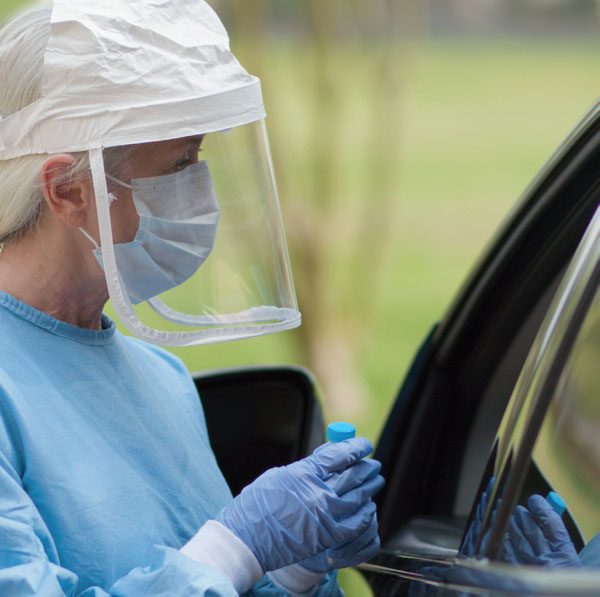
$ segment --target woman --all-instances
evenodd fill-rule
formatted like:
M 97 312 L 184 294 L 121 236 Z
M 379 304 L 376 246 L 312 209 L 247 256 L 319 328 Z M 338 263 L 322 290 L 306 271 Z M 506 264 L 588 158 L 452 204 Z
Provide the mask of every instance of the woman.
M 233 500 L 214 458 L 194 385 L 181 361 L 154 344 L 181 346 L 247 337 L 295 327 L 299 322 L 265 136 L 259 81 L 245 72 L 229 51 L 227 35 L 212 9 L 199 0 L 71 2 L 56 0 L 52 7 L 30 11 L 0 30 L 0 344 L 3 356 L 0 369 L 0 595 L 133 595 L 340 594 L 334 570 L 372 558 L 379 546 L 373 496 L 383 485 L 378 462 L 364 459 L 373 448 L 364 437 L 322 447 L 305 460 L 265 473 Z M 122 336 L 103 312 L 108 297 L 121 320 L 138 338 Z

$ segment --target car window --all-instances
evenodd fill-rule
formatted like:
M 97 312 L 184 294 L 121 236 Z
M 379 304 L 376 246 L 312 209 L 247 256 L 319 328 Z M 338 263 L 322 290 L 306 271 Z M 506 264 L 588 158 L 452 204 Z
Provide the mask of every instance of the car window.
M 570 514 L 577 524 L 586 543 L 600 532 L 600 295 L 596 295 L 593 305 L 586 318 L 573 350 L 572 354 L 541 427 L 533 453 L 535 463 L 550 485 L 564 500 Z
M 562 533 L 560 540 L 570 544 L 574 563 L 585 543 L 598 534 L 600 518 L 600 457 L 600 442 L 598 408 L 600 397 L 596 390 L 597 381 L 594 377 L 596 356 L 600 347 L 598 290 L 600 278 L 600 210 L 597 210 L 554 298 L 522 370 L 502 420 L 479 492 L 471 513 L 460 551 L 462 556 L 485 556 L 515 563 L 550 564 L 542 559 L 537 560 L 525 549 L 516 558 L 505 538 L 512 538 L 514 550 L 545 542 L 534 527 L 553 526 Z M 556 495 L 552 499 L 573 501 L 573 505 L 559 516 L 554 514 L 546 498 L 552 489 Z M 541 511 L 552 512 L 550 523 L 537 518 Z M 579 530 L 582 524 L 586 526 L 585 535 Z
M 462 541 L 458 560 L 443 573 L 444 584 L 465 585 L 516 593 L 564 595 L 600 594 L 600 226 L 600 208 L 596 213 L 571 263 L 533 344 L 502 420 Z
M 567 358 L 536 438 L 529 470 L 523 484 L 517 504 L 510 517 L 501 559 L 511 564 L 549 567 L 600 570 L 600 293 L 596 287 L 593 301 L 583 320 Z

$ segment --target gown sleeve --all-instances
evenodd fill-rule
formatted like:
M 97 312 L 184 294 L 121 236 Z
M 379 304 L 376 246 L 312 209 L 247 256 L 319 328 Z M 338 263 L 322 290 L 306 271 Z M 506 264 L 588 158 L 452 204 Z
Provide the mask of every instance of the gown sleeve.
M 600 568 L 600 532 L 593 537 L 579 553 L 580 560 L 583 566 L 594 568 Z
M 174 548 L 156 545 L 150 552 L 149 558 L 145 565 L 133 569 L 113 583 L 108 591 L 98 587 L 88 587 L 78 590 L 78 578 L 75 573 L 61 566 L 54 542 L 43 519 L 22 485 L 20 477 L 0 450 L 0 593 L 14 597 L 37 595 L 48 597 L 137 597 L 141 595 L 149 597 L 167 594 L 171 597 L 190 596 L 230 597 L 237 594 L 232 584 L 216 569 L 193 560 Z M 257 582 L 247 594 L 253 597 L 282 597 L 290 594 L 276 586 L 266 577 Z M 343 595 L 337 583 L 335 572 L 323 577 L 314 595 L 318 597 L 337 597 Z
M 167 594 L 171 597 L 195 596 L 228 597 L 235 594 L 235 590 L 228 580 L 215 569 L 192 560 L 176 549 L 158 545 L 151 550 L 147 563 L 130 571 L 115 582 L 107 591 L 97 587 L 78 588 L 78 578 L 75 573 L 61 566 L 53 540 L 44 521 L 21 483 L 20 477 L 0 450 L 0 594 L 21 597 L 36 595 L 47 597 L 132 597 L 162 595 Z

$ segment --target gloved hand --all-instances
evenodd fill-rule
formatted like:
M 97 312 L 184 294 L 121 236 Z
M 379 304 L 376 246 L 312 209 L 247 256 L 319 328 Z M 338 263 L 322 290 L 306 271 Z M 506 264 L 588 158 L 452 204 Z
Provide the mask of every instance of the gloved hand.
M 313 557 L 331 548 L 335 549 L 332 558 L 349 557 L 349 552 L 343 547 L 367 532 L 376 524 L 376 508 L 370 498 L 383 487 L 383 478 L 378 475 L 379 463 L 366 465 L 361 460 L 374 450 L 369 440 L 359 437 L 336 443 L 326 444 L 316 449 L 312 455 L 290 465 L 268 470 L 240 493 L 233 501 L 218 514 L 216 520 L 233 532 L 254 554 L 264 571 L 274 570 Z
M 367 529 L 349 542 L 327 550 L 306 560 L 302 560 L 299 564 L 310 571 L 325 573 L 337 569 L 354 566 L 373 558 L 378 552 L 380 544 L 376 512 L 375 512 Z M 363 469 L 359 474 L 367 480 L 376 478 L 381 468 L 381 463 L 372 459 L 365 459 L 353 466 Z M 335 491 L 341 493 L 344 489 L 339 486 Z
M 495 476 L 492 476 L 485 490 L 480 497 L 471 523 L 462 543 L 459 553 L 460 556 L 469 557 L 474 557 L 477 544 L 482 528 L 483 520 L 488 504 L 489 500 L 496 478 Z M 483 540 L 479 552 L 483 553 L 485 549 L 485 544 Z
M 375 557 L 379 551 L 380 543 L 376 514 L 375 514 L 369 527 L 360 535 L 351 541 L 338 547 L 329 549 L 311 558 L 298 562 L 301 566 L 312 572 L 319 573 L 324 573 L 342 568 L 351 567 L 367 561 Z
M 582 566 L 579 557 L 561 518 L 553 509 L 551 505 L 540 495 L 531 495 L 528 500 L 528 509 L 518 505 L 511 519 L 505 543 L 502 559 L 515 564 L 525 564 L 552 567 Z

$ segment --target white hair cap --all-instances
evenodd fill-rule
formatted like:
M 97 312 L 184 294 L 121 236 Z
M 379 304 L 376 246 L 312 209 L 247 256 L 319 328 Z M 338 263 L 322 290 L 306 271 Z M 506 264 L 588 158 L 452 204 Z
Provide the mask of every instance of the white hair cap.
M 265 116 L 259 79 L 247 73 L 230 51 L 227 32 L 211 7 L 203 0 L 54 0 L 51 22 L 51 35 L 46 51 L 41 99 L 0 121 L 0 160 L 31 154 L 84 151 L 91 149 L 156 141 L 218 131 L 260 120 Z

